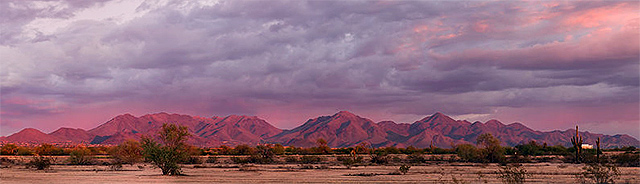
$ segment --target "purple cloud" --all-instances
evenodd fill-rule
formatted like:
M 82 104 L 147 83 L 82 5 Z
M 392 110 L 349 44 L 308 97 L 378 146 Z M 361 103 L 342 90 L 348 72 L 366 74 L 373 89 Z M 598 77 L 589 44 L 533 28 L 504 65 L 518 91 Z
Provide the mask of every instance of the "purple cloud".
M 584 114 L 613 107 L 629 108 L 640 102 L 638 62 L 639 50 L 637 2 L 508 2 L 332 1 L 222 1 L 217 3 L 172 1 L 167 2 L 67 1 L 34 2 L 4 1 L 2 8 L 0 37 L 2 117 L 2 136 L 14 132 L 25 126 L 40 126 L 49 131 L 62 125 L 91 128 L 118 114 L 127 113 L 142 114 L 163 111 L 186 113 L 202 116 L 237 114 L 261 115 L 278 127 L 293 127 L 312 117 L 340 110 L 351 110 L 365 117 L 410 122 L 437 111 L 460 116 L 469 115 L 520 121 L 526 124 L 559 125 L 551 120 L 538 118 L 533 114 L 547 108 L 562 106 L 565 111 L 543 112 Z M 640 137 L 640 130 L 632 125 L 640 122 L 637 111 L 627 110 L 605 118 L 582 119 L 585 124 L 623 123 L 625 128 L 614 128 L 605 131 L 625 133 Z M 13 103 L 11 99 L 53 104 L 55 108 Z M 563 129 L 573 127 L 571 119 L 556 118 L 560 121 L 569 121 Z M 47 117 L 47 125 L 37 124 Z

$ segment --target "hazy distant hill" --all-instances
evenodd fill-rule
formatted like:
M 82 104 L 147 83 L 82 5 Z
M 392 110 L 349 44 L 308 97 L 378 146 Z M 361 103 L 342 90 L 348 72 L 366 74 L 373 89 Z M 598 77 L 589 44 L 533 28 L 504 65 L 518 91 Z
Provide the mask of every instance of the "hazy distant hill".
M 86 131 L 81 129 L 61 128 L 49 134 L 43 133 L 35 129 L 28 128 L 7 137 L 1 137 L 0 141 L 9 142 L 50 143 L 60 142 L 106 144 L 117 144 L 129 139 L 138 139 L 143 135 L 155 135 L 164 123 L 172 123 L 187 126 L 192 135 L 187 142 L 199 146 L 210 146 L 247 144 L 252 145 L 263 143 L 279 143 L 284 145 L 303 146 L 314 146 L 317 139 L 321 138 L 326 139 L 330 147 L 343 147 L 354 146 L 364 141 L 377 147 L 386 146 L 407 147 L 405 146 L 426 147 L 431 145 L 446 148 L 454 144 L 474 143 L 477 136 L 484 133 L 490 133 L 501 140 L 504 145 L 513 146 L 533 140 L 550 145 L 558 145 L 569 146 L 571 137 L 576 133 L 574 129 L 562 131 L 557 130 L 548 132 L 535 131 L 519 123 L 514 123 L 506 125 L 496 120 L 472 123 L 464 120 L 455 120 L 441 113 L 436 113 L 410 124 L 385 121 L 376 123 L 369 119 L 358 116 L 347 111 L 342 111 L 333 115 L 314 118 L 291 130 L 282 130 L 255 116 L 244 116 L 232 115 L 225 117 L 215 117 L 208 118 L 185 115 L 162 113 L 152 114 L 136 117 L 129 114 L 120 115 L 93 129 Z M 597 138 L 601 137 L 602 147 L 640 146 L 640 141 L 628 135 L 606 135 L 581 132 L 585 143 L 593 144 Z

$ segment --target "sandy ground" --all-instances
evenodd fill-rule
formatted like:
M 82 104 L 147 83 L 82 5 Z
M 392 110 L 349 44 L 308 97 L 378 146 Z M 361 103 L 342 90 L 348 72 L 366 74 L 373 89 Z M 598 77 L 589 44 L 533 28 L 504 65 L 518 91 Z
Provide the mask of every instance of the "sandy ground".
M 384 174 L 397 171 L 398 166 L 360 166 L 347 169 L 343 166 L 331 166 L 327 169 L 301 169 L 299 165 L 276 164 L 270 165 L 253 165 L 244 169 L 236 168 L 210 168 L 222 166 L 238 166 L 234 165 L 204 164 L 205 168 L 197 168 L 192 165 L 185 165 L 182 170 L 186 176 L 162 176 L 160 169 L 147 165 L 140 164 L 132 166 L 125 165 L 122 171 L 109 171 L 107 166 L 80 166 L 54 165 L 48 171 L 38 171 L 31 169 L 27 169 L 23 166 L 15 166 L 0 169 L 0 183 L 151 183 L 454 183 L 454 179 L 463 183 L 501 183 L 494 172 L 498 170 L 498 166 L 494 164 L 485 165 L 467 164 L 463 163 L 457 164 L 450 164 L 422 166 L 412 166 L 406 175 L 345 176 L 349 174 L 369 173 Z M 526 181 L 533 183 L 576 183 L 574 175 L 581 171 L 582 165 L 552 163 L 524 164 L 528 172 L 533 175 Z M 625 167 L 620 169 L 622 175 L 616 182 L 620 183 L 640 183 L 640 168 Z

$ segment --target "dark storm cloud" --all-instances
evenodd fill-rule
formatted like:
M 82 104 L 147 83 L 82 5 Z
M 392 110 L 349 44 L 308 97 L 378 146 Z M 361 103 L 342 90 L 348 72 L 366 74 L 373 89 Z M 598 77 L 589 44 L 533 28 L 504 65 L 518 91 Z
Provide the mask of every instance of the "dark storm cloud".
M 128 103 L 143 104 L 164 111 L 183 110 L 201 115 L 241 113 L 254 114 L 273 109 L 289 110 L 302 108 L 314 112 L 330 109 L 348 109 L 422 115 L 437 111 L 453 114 L 489 114 L 502 107 L 541 107 L 568 104 L 577 106 L 628 101 L 638 102 L 638 19 L 636 2 L 518 2 L 342 1 L 223 1 L 215 3 L 172 1 L 167 2 L 145 1 L 135 8 L 137 12 L 129 18 L 116 17 L 104 19 L 76 17 L 78 11 L 97 9 L 115 2 L 57 1 L 41 3 L 17 1 L 3 3 L 1 54 L 9 60 L 2 63 L 2 99 L 46 97 L 56 102 L 56 113 L 75 107 L 112 103 L 114 109 Z M 7 105 L 3 104 L 3 112 L 22 112 L 23 116 L 40 113 L 23 106 Z M 49 26 L 44 18 L 72 21 L 53 31 L 41 31 Z M 20 120 L 19 115 L 10 121 Z

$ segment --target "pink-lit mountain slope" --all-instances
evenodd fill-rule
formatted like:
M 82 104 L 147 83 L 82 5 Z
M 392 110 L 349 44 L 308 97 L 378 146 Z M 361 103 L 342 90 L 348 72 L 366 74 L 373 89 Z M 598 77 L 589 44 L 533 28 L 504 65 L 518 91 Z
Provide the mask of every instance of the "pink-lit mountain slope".
M 210 147 L 225 145 L 275 143 L 297 146 L 315 146 L 318 139 L 322 138 L 326 140 L 331 147 L 344 147 L 353 146 L 364 142 L 376 147 L 389 146 L 404 147 L 408 146 L 423 147 L 433 146 L 447 148 L 455 144 L 474 143 L 478 135 L 485 133 L 490 133 L 502 141 L 503 145 L 513 146 L 533 140 L 550 145 L 558 145 L 569 146 L 571 137 L 576 133 L 574 129 L 562 131 L 557 130 L 548 132 L 535 131 L 519 123 L 514 123 L 506 125 L 496 120 L 472 123 L 464 120 L 455 120 L 448 116 L 441 113 L 436 113 L 419 120 L 411 124 L 384 121 L 376 123 L 371 120 L 343 110 L 333 115 L 314 118 L 291 130 L 282 130 L 255 116 L 244 116 L 232 115 L 224 117 L 213 117 L 209 118 L 185 115 L 164 113 L 150 114 L 138 117 L 128 114 L 120 115 L 93 129 L 86 131 L 81 129 L 61 128 L 47 135 L 35 129 L 28 128 L 7 137 L 0 137 L 0 142 L 51 143 L 61 142 L 103 144 L 117 144 L 129 139 L 138 139 L 143 135 L 156 135 L 164 123 L 176 124 L 186 126 L 192 135 L 187 142 L 197 146 Z M 597 138 L 601 138 L 601 145 L 605 147 L 640 146 L 640 142 L 636 139 L 627 135 L 605 135 L 586 132 L 579 132 L 585 143 L 593 144 Z

